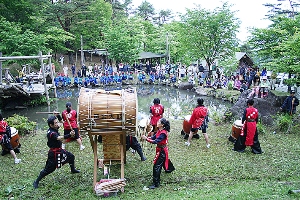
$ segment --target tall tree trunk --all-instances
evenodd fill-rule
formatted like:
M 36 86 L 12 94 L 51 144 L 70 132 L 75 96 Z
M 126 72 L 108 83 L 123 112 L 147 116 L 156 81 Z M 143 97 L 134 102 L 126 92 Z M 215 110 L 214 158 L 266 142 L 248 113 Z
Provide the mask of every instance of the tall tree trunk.
M 65 30 L 68 32 L 70 32 L 71 19 L 68 17 L 66 17 L 65 22 Z M 69 50 L 68 49 L 68 53 L 69 63 L 67 64 L 74 64 L 73 52 Z M 70 41 L 66 41 L 65 44 L 66 48 L 69 49 L 73 49 L 71 45 L 71 42 Z M 68 0 L 65 1 L 68 2 Z

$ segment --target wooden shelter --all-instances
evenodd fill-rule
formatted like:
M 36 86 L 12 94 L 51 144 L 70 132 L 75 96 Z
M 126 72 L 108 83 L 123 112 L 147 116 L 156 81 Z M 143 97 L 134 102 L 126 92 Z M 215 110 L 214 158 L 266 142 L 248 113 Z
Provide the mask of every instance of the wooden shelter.
M 141 52 L 140 54 L 139 52 L 138 60 L 144 61 L 145 64 L 146 61 L 150 61 L 148 62 L 153 63 L 153 60 L 155 60 L 159 62 L 160 63 L 161 63 L 161 59 L 163 58 L 167 58 L 167 55 L 165 54 L 158 54 L 150 52 Z
M 245 66 L 252 67 L 254 64 L 252 60 L 247 54 L 246 52 L 237 52 L 235 53 L 236 59 L 237 59 L 239 63 L 238 66 L 240 67 Z

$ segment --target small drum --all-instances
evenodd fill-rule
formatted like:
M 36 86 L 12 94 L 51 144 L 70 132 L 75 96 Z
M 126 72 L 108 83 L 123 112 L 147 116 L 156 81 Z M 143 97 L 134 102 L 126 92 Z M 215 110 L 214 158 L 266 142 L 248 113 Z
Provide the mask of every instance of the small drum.
M 11 138 L 10 142 L 12 146 L 13 149 L 17 149 L 20 145 L 20 138 L 18 132 L 18 130 L 16 128 L 12 127 L 11 128 Z M 2 148 L 6 150 L 8 149 L 5 149 L 4 145 L 3 144 L 2 147 Z
M 193 127 L 191 126 L 193 125 L 189 124 L 189 121 L 191 117 L 191 115 L 186 115 L 188 116 L 185 116 L 183 123 L 183 131 L 187 134 L 191 133 L 190 132 L 190 129 Z M 196 134 L 198 130 L 196 130 L 195 134 Z
M 239 136 L 241 132 L 243 126 L 242 121 L 243 120 L 236 120 L 232 126 L 232 137 L 235 139 L 237 139 Z

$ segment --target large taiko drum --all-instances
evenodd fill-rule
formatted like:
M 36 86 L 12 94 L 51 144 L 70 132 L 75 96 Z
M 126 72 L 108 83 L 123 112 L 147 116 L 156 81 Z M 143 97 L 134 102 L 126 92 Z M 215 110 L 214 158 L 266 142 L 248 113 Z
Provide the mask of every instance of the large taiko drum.
M 232 126 L 232 136 L 234 139 L 238 139 L 239 136 L 241 132 L 243 126 L 242 121 L 243 120 L 236 120 Z
M 190 132 L 190 128 L 191 130 L 192 126 L 193 125 L 189 124 L 189 121 L 191 117 L 191 115 L 187 115 L 187 117 L 186 115 L 183 121 L 183 131 L 187 134 L 191 133 Z M 198 130 L 197 129 L 195 133 L 197 133 Z
M 20 145 L 20 137 L 18 133 L 18 130 L 16 128 L 12 127 L 10 127 L 11 129 L 11 138 L 10 142 L 12 146 L 13 149 L 17 149 Z M 2 147 L 2 148 L 6 150 L 8 149 L 5 149 L 4 145 L 3 144 Z
M 101 89 L 93 89 L 81 88 L 78 101 L 78 124 L 81 130 L 92 131 L 103 130 L 107 131 L 120 130 L 125 130 L 126 134 L 136 134 L 137 117 L 137 94 L 135 88 L 129 89 L 116 90 L 108 91 Z

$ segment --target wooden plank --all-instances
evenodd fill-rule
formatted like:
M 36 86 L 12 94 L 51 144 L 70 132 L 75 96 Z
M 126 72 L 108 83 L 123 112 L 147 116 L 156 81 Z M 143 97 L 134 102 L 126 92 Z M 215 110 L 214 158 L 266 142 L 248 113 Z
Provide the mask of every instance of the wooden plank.
M 93 150 L 94 148 L 94 166 L 93 181 L 93 187 L 94 189 L 97 181 L 97 174 L 98 166 L 97 168 L 98 162 L 97 147 L 97 137 L 94 137 Z

